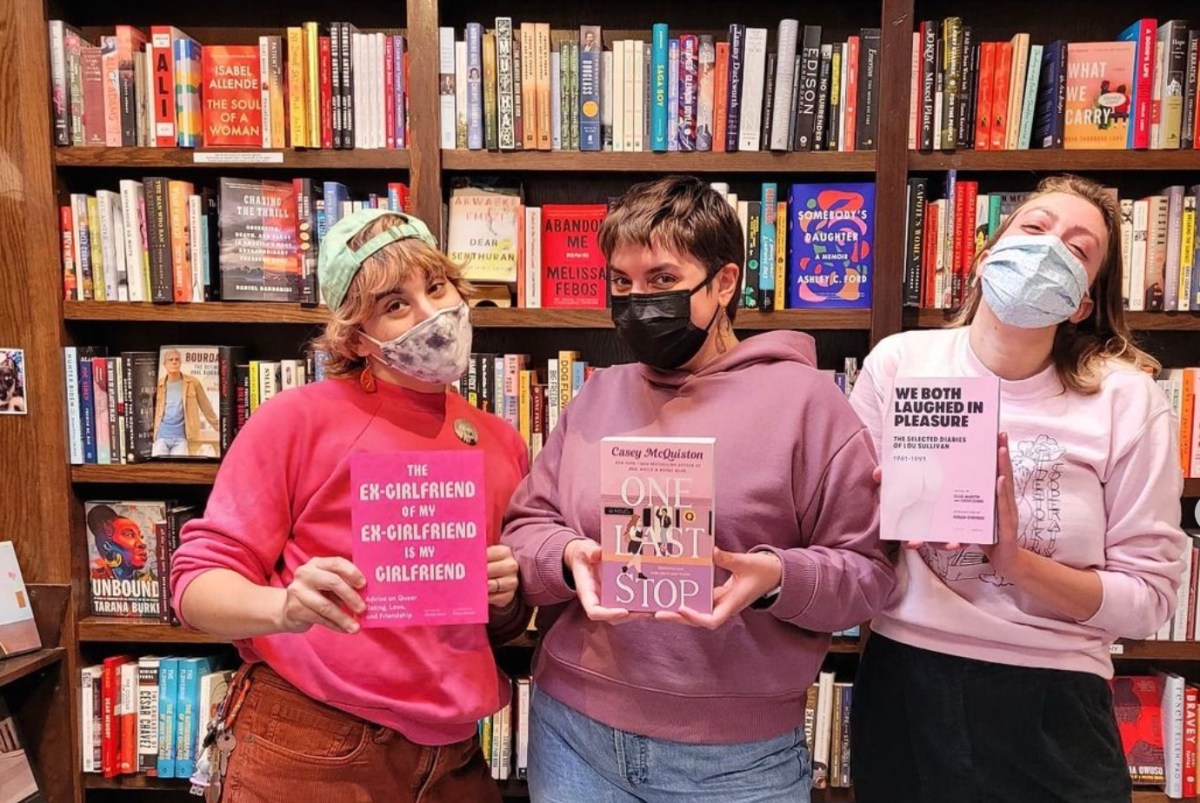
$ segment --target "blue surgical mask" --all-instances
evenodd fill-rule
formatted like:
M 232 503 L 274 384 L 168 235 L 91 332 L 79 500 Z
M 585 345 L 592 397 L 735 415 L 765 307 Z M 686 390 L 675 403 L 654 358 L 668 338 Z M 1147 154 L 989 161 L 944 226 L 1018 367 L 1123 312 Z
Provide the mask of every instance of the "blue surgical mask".
M 1005 324 L 1021 328 L 1041 328 L 1060 324 L 1077 311 L 1088 289 L 1087 273 L 1078 258 L 1054 234 L 1008 235 L 996 243 L 980 266 L 983 298 L 996 317 Z

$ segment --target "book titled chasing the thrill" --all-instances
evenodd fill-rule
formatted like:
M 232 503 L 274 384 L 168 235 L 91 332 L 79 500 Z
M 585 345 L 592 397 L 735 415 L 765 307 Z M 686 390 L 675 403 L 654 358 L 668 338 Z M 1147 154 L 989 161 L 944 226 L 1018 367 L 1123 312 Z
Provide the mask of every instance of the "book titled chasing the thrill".
M 699 613 L 711 613 L 713 605 L 713 582 L 715 438 L 673 438 L 609 437 L 601 441 L 602 560 L 601 565 L 601 605 L 637 612 L 674 611 L 684 606 Z
M 883 426 L 880 539 L 981 544 L 994 544 L 999 414 L 999 379 L 995 377 L 896 378 Z

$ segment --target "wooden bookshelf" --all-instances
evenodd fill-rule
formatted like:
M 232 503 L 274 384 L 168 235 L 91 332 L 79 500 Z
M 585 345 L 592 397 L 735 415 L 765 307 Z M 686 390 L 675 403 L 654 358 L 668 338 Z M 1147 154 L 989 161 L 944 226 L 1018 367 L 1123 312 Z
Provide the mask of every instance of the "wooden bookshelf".
M 327 319 L 325 307 L 308 307 L 295 304 L 240 302 L 210 302 L 183 304 L 154 304 L 135 302 L 64 301 L 64 319 L 70 321 L 193 323 L 295 324 L 320 325 Z M 477 307 L 472 310 L 472 324 L 478 328 L 555 329 L 612 329 L 611 312 L 607 309 L 530 309 Z M 792 329 L 813 330 L 869 330 L 871 325 L 870 310 L 792 310 L 765 312 L 741 310 L 736 321 L 736 328 L 746 330 Z
M 56 665 L 66 657 L 66 650 L 61 647 L 48 647 L 26 654 L 0 659 L 0 688 L 47 668 Z
M 219 463 L 212 461 L 198 461 L 191 463 L 180 461 L 156 461 L 144 463 L 123 465 L 77 465 L 71 467 L 71 482 L 84 484 L 179 485 L 208 485 L 214 481 Z
M 61 146 L 54 149 L 54 164 L 60 168 L 116 168 L 134 170 L 148 169 L 155 170 L 185 168 L 227 170 L 261 169 L 348 170 L 408 170 L 411 164 L 408 150 L 391 150 L 261 149 L 190 149 L 174 148 Z
M 1126 318 L 1132 330 L 1145 332 L 1158 331 L 1200 332 L 1200 312 L 1126 312 Z M 954 312 L 950 310 L 934 309 L 906 309 L 904 315 L 906 325 L 910 327 L 923 328 L 939 328 L 949 325 Z
M 1006 172 L 1035 171 L 1040 173 L 1060 171 L 1200 171 L 1200 150 L 1166 150 L 1144 151 L 1122 150 L 1094 150 L 1032 149 L 1028 150 L 1004 151 L 908 152 L 908 167 L 914 171 L 939 171 L 951 169 L 980 172 Z
M 133 775 L 126 775 L 109 778 L 104 777 L 98 774 L 91 773 L 83 775 L 83 787 L 88 790 L 152 791 L 171 791 L 186 792 L 190 787 L 190 779 L 176 778 L 159 778 L 141 774 Z
M 872 151 L 841 153 L 833 152 L 802 152 L 788 153 L 754 152 L 721 153 L 717 152 L 661 153 L 635 152 L 512 152 L 498 153 L 486 151 L 444 150 L 442 154 L 442 166 L 444 170 L 498 172 L 508 171 L 549 172 L 659 173 L 674 172 L 737 174 L 744 173 L 873 173 L 876 165 L 876 153 Z
M 1200 661 L 1200 641 L 1128 641 L 1122 640 L 1114 644 L 1112 654 L 1113 660 L 1151 660 Z
M 1189 499 L 1196 498 L 1200 498 L 1200 478 L 1191 478 L 1186 480 L 1185 478 L 1183 496 Z
M 109 642 L 132 643 L 174 644 L 225 644 L 229 641 L 189 628 L 167 624 L 155 621 L 114 617 L 87 616 L 77 622 L 78 641 L 83 642 Z

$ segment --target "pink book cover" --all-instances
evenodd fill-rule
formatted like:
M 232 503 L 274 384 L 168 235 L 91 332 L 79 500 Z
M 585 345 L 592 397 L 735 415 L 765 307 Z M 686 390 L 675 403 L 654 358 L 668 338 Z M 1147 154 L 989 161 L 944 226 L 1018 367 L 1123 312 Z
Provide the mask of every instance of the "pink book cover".
M 367 609 L 359 622 L 365 627 L 435 626 L 487 623 L 488 618 L 486 561 L 487 529 L 483 452 L 463 451 L 360 453 L 351 458 L 353 561 L 367 579 L 362 593 Z
M 711 613 L 713 604 L 714 484 L 715 438 L 659 438 L 611 437 L 601 440 L 601 547 L 601 605 L 642 613 L 678 609 L 683 606 L 702 613 Z
M 996 455 L 999 423 L 999 380 L 995 377 L 964 378 L 897 378 L 883 426 L 881 506 L 880 511 L 880 539 L 990 544 L 995 542 Z

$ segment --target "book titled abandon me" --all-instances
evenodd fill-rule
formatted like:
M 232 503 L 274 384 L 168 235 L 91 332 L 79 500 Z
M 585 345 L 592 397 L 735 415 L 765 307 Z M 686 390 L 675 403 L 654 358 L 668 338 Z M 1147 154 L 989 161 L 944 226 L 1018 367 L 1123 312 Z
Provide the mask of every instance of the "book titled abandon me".
M 702 613 L 711 613 L 713 604 L 714 486 L 715 438 L 661 438 L 609 437 L 602 440 L 601 475 L 602 532 L 601 605 L 637 612 L 674 611 L 683 606 Z
M 883 436 L 880 537 L 887 540 L 992 544 L 995 540 L 995 517 L 999 399 L 999 380 L 994 377 L 961 378 L 897 378 L 884 419 Z

